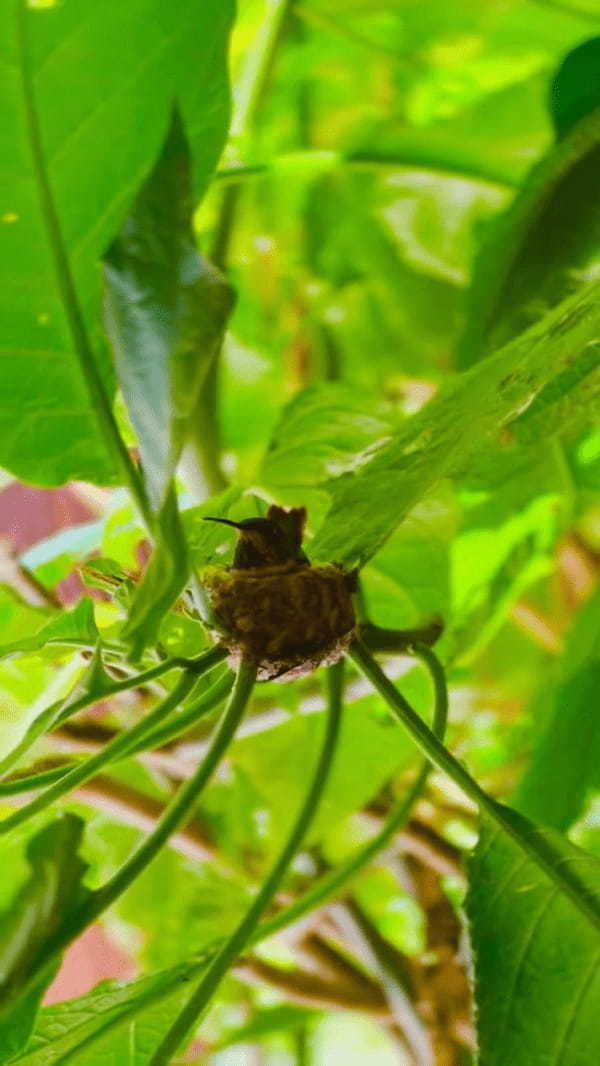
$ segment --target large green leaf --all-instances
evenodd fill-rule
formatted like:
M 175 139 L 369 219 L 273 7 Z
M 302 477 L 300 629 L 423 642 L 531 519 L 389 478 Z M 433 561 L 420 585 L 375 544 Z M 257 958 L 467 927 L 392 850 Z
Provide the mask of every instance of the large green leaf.
M 551 109 L 557 136 L 563 137 L 578 120 L 584 117 L 600 104 L 600 36 L 585 42 L 574 49 L 566 57 L 553 80 L 551 88 Z
M 582 814 L 588 793 L 600 787 L 600 730 L 598 726 L 598 693 L 600 689 L 600 592 L 597 591 L 581 612 L 567 642 L 558 679 L 553 688 L 550 716 L 545 729 L 538 736 L 532 760 L 517 790 L 516 802 L 520 809 L 541 823 L 565 830 Z
M 373 555 L 407 513 L 434 484 L 467 468 L 473 457 L 495 446 L 509 453 L 522 440 L 530 444 L 533 423 L 546 437 L 561 430 L 584 411 L 595 407 L 600 386 L 600 354 L 597 337 L 600 315 L 600 284 L 596 283 L 563 303 L 532 328 L 481 364 L 446 384 L 438 396 L 406 424 L 390 443 L 378 450 L 355 472 L 341 476 L 327 486 L 332 499 L 330 510 L 310 549 L 313 558 L 338 560 L 349 566 L 360 565 Z
M 115 0 L 83 0 L 76 4 L 28 4 L 23 0 L 11 0 L 2 7 L 0 43 L 0 87 L 6 117 L 0 137 L 0 179 L 4 241 L 1 262 L 0 460 L 10 471 L 39 484 L 56 484 L 73 477 L 104 481 L 116 478 L 116 463 L 108 450 L 110 409 L 98 399 L 111 387 L 105 352 L 97 336 L 101 279 L 96 263 L 113 238 L 130 201 L 157 154 L 167 128 L 174 98 L 178 99 L 193 152 L 195 196 L 202 191 L 223 143 L 228 111 L 224 48 L 233 5 L 215 0 L 188 0 L 169 9 L 160 0 L 122 5 Z M 98 417 L 104 408 L 104 430 Z
M 152 504 L 157 510 L 162 505 L 189 429 L 203 381 L 220 345 L 233 294 L 223 277 L 198 254 L 194 238 L 191 157 L 179 114 L 176 110 L 161 155 L 138 195 L 120 234 L 106 255 L 106 313 L 108 332 L 114 348 L 118 378 L 139 441 L 142 465 Z
M 10 910 L 0 918 L 0 1051 L 4 1062 L 27 1044 L 42 995 L 57 971 L 59 959 L 50 946 L 68 925 L 70 909 L 83 901 L 85 894 L 81 881 L 87 867 L 78 855 L 83 825 L 81 819 L 69 814 L 49 824 L 30 840 L 27 851 L 31 872 L 28 882 L 17 894 Z
M 469 863 L 470 886 L 466 904 L 475 959 L 475 992 L 481 1066 L 532 1066 L 533 1062 L 550 1066 L 583 1066 L 594 1061 L 600 1038 L 597 1008 L 600 994 L 600 935 L 595 928 L 543 872 L 523 855 L 512 840 L 484 823 L 481 839 Z M 554 832 L 546 834 L 558 860 L 586 885 L 590 898 L 600 899 L 600 862 L 574 847 Z
M 67 1062 L 73 1066 L 122 1066 L 124 1061 L 130 1066 L 146 1066 L 159 1036 L 165 1031 L 189 994 L 189 980 L 202 966 L 194 968 L 188 964 L 126 984 L 105 981 L 86 996 L 43 1009 L 28 1048 L 10 1060 L 23 1066 L 59 1066 Z
M 566 296 L 597 275 L 600 234 L 600 207 L 597 192 L 597 178 L 600 165 L 600 88 L 589 113 L 579 121 L 533 170 L 523 190 L 506 213 L 489 226 L 487 238 L 482 242 L 475 267 L 467 326 L 461 348 L 462 365 L 468 365 L 525 329 Z
M 296 396 L 285 409 L 279 424 L 275 430 L 261 470 L 262 480 L 270 487 L 314 487 L 344 473 L 359 469 L 369 457 L 370 451 L 388 440 L 393 427 L 376 399 L 359 395 L 347 385 L 322 383 L 310 387 Z

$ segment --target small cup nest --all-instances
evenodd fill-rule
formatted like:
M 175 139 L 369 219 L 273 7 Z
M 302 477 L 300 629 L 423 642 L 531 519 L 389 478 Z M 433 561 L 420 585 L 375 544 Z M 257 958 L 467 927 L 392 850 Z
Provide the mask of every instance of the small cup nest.
M 312 566 L 294 561 L 255 569 L 241 569 L 212 566 L 203 571 L 202 580 L 212 608 L 224 632 L 218 635 L 229 650 L 232 666 L 244 658 L 257 664 L 259 680 L 288 679 L 310 673 L 320 665 L 330 665 L 341 657 L 355 633 L 355 620 L 352 601 L 356 578 L 336 565 Z

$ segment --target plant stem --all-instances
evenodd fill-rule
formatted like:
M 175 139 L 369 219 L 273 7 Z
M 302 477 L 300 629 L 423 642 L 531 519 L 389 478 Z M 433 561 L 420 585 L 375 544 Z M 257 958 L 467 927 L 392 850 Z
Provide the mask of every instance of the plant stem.
M 437 641 L 443 630 L 443 625 L 440 619 L 434 619 L 422 627 L 404 630 L 383 628 L 370 623 L 361 626 L 360 631 L 362 641 L 370 651 L 374 651 L 402 653 L 413 650 L 417 644 L 421 646 L 429 646 Z
M 219 418 L 219 395 L 220 353 L 216 352 L 211 362 L 189 422 L 189 438 L 180 469 L 189 490 L 198 504 L 209 494 L 222 491 L 228 484 L 220 465 L 221 433 Z M 236 101 L 230 125 L 229 138 L 237 154 L 249 137 L 253 123 L 267 87 L 284 21 L 293 0 L 274 0 L 246 57 L 235 93 Z M 221 197 L 217 223 L 209 252 L 209 259 L 220 269 L 226 272 L 232 233 L 234 228 L 241 192 L 241 186 L 232 185 L 225 188 Z
M 221 647 L 214 647 L 198 660 L 194 671 L 188 669 L 171 692 L 141 721 L 128 732 L 119 734 L 100 751 L 72 769 L 56 782 L 29 803 L 0 822 L 0 835 L 4 835 L 44 809 L 59 798 L 93 776 L 109 763 L 128 754 L 151 733 L 155 726 L 183 700 L 194 684 L 199 672 L 207 672 L 227 654 Z M 202 661 L 202 671 L 198 668 Z
M 234 674 L 229 670 L 219 679 L 212 686 L 197 699 L 192 701 L 189 706 L 155 727 L 145 739 L 140 740 L 132 750 L 127 753 L 129 756 L 165 745 L 180 735 L 193 725 L 202 717 L 215 708 L 231 691 L 234 681 Z
M 138 674 L 92 689 L 73 700 L 66 699 L 51 705 L 39 714 L 17 746 L 0 762 L 0 776 L 12 767 L 30 748 L 39 736 L 62 724 L 82 710 L 121 692 L 136 688 L 140 688 L 175 668 L 187 668 L 194 670 L 199 666 L 200 672 L 204 672 L 204 656 L 194 659 L 171 658 Z
M 24 111 L 32 158 L 32 167 L 53 261 L 55 273 L 80 370 L 108 452 L 114 459 L 147 527 L 152 530 L 153 519 L 141 476 L 134 464 L 119 431 L 115 417 L 98 368 L 79 302 L 50 182 L 43 145 L 35 96 L 28 35 L 28 14 L 25 0 L 21 0 L 17 5 L 17 29 Z
M 146 735 L 150 728 L 172 710 L 189 692 L 195 680 L 193 675 L 185 673 L 171 692 L 149 714 L 128 732 L 117 734 L 110 742 L 89 758 L 71 768 L 58 781 L 28 803 L 0 822 L 0 835 L 5 835 L 96 774 L 108 764 L 125 755 L 129 747 Z
M 390 843 L 405 824 L 416 801 L 421 794 L 431 769 L 430 761 L 426 760 L 413 784 L 406 795 L 389 816 L 380 832 L 360 848 L 343 863 L 323 876 L 299 899 L 283 909 L 272 918 L 261 924 L 252 943 L 257 943 L 288 926 L 336 895 L 350 883 L 352 879 Z M 436 657 L 427 648 L 427 657 L 423 653 L 422 647 L 414 651 L 421 657 L 431 672 L 435 690 L 435 702 L 433 718 L 433 729 L 436 736 L 443 738 L 447 721 L 448 699 L 444 673 Z
M 328 671 L 329 700 L 327 724 L 323 745 L 309 791 L 282 852 L 244 918 L 209 966 L 199 985 L 183 1010 L 176 1019 L 151 1059 L 150 1066 L 166 1066 L 205 1009 L 227 971 L 251 938 L 264 911 L 271 902 L 316 813 L 331 767 L 339 730 L 342 709 L 343 663 L 339 663 Z
M 236 85 L 236 97 L 237 101 L 232 117 L 230 128 L 230 139 L 235 142 L 243 142 L 249 135 L 252 126 L 265 95 L 286 17 L 292 6 L 293 0 L 271 0 L 269 13 L 262 20 L 258 34 L 246 56 L 242 71 Z
M 595 926 L 600 927 L 600 915 L 597 899 L 564 861 L 548 839 L 536 826 L 518 812 L 500 804 L 485 792 L 464 767 L 440 742 L 384 673 L 364 644 L 357 640 L 351 646 L 349 653 L 365 676 L 384 699 L 391 710 L 411 735 L 424 754 L 438 769 L 447 774 L 464 793 L 469 798 L 505 832 L 511 837 L 528 858 L 534 862 Z
M 210 712 L 231 690 L 233 680 L 232 673 L 228 672 L 217 681 L 200 697 L 179 713 L 172 714 L 166 721 L 161 722 L 147 734 L 140 736 L 137 741 L 110 760 L 110 764 L 165 744 L 183 733 L 201 717 Z M 0 795 L 13 795 L 34 790 L 63 778 L 72 768 L 71 763 L 19 777 L 15 779 L 0 783 Z
M 306 914 L 322 905 L 348 885 L 355 875 L 391 842 L 408 817 L 414 803 L 420 794 L 427 775 L 431 771 L 428 759 L 409 792 L 398 807 L 390 816 L 380 832 L 339 867 L 321 877 L 317 883 L 297 901 L 284 908 L 272 918 L 262 922 L 250 937 L 248 945 L 253 946 L 291 925 Z M 443 736 L 446 722 L 447 698 L 444 673 L 432 652 L 428 654 L 426 665 L 435 667 L 434 679 L 436 695 L 434 715 L 434 730 L 438 736 Z M 223 941 L 209 946 L 185 973 L 186 980 L 207 972 L 207 968 L 223 948 Z M 144 1002 L 145 1007 L 150 1002 L 155 1002 L 172 992 L 182 979 L 181 971 L 177 972 L 172 983 L 168 983 Z M 90 1046 L 96 1041 L 93 1034 L 89 1039 Z M 133 1009 L 127 1015 L 134 1017 L 137 1010 Z M 120 1015 L 115 1024 L 121 1021 Z
M 205 787 L 225 753 L 233 737 L 250 698 L 256 679 L 256 667 L 249 663 L 241 663 L 228 704 L 207 754 L 192 777 L 182 785 L 164 812 L 155 828 L 132 855 L 106 884 L 97 890 L 74 918 L 74 923 L 80 931 L 116 900 L 154 858 L 171 835 L 186 821 Z
M 454 178 L 459 178 L 496 186 L 500 189 L 517 188 L 517 182 L 506 175 L 499 174 L 482 164 L 474 164 L 458 167 L 451 161 L 441 161 L 425 150 L 408 147 L 395 152 L 356 152 L 344 153 L 339 151 L 308 148 L 280 154 L 265 161 L 254 161 L 223 166 L 215 174 L 216 183 L 226 186 L 253 181 L 265 176 L 279 177 L 285 180 L 292 163 L 298 169 L 319 167 L 333 170 L 344 168 L 363 170 L 394 169 L 402 167 L 411 167 Z

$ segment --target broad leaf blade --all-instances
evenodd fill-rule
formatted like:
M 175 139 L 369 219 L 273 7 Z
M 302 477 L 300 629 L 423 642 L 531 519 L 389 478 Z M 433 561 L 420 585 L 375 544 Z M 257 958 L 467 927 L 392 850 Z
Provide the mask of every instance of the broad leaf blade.
M 0 920 L 0 1049 L 3 1061 L 20 1050 L 27 1042 L 42 995 L 56 973 L 60 961 L 49 945 L 68 927 L 70 909 L 82 902 L 85 894 L 81 881 L 87 867 L 77 854 L 84 823 L 73 815 L 67 815 L 44 827 L 30 842 L 26 853 L 32 871 L 29 881 L 17 895 L 11 908 Z
M 50 486 L 74 477 L 105 482 L 116 478 L 80 368 L 56 278 L 56 242 L 40 199 L 40 172 L 34 165 L 24 86 L 30 77 L 41 131 L 41 147 L 81 310 L 95 348 L 98 368 L 106 390 L 112 389 L 108 361 L 96 336 L 101 280 L 96 264 L 115 234 L 133 192 L 154 160 L 169 121 L 173 98 L 179 98 L 192 145 L 196 196 L 202 191 L 219 154 L 226 129 L 228 106 L 224 49 L 233 6 L 220 0 L 186 0 L 171 11 L 158 0 L 139 6 L 116 2 L 39 5 L 9 0 L 0 18 L 0 88 L 7 115 L 0 134 L 0 186 L 3 190 L 3 250 L 0 259 L 0 462 L 23 479 Z
M 389 444 L 377 451 L 357 472 L 342 476 L 327 486 L 332 499 L 330 510 L 311 547 L 311 556 L 324 560 L 335 559 L 350 567 L 362 564 L 372 556 L 409 511 L 434 484 L 461 471 L 487 447 L 509 452 L 523 437 L 525 445 L 531 441 L 531 422 L 550 427 L 549 433 L 560 431 L 588 407 L 594 410 L 600 388 L 600 349 L 597 338 L 600 321 L 600 284 L 595 284 L 563 303 L 532 328 L 485 361 L 449 383 L 432 402 L 408 422 Z M 577 397 L 571 409 L 569 403 L 572 389 Z M 541 412 L 535 409 L 536 401 L 543 407 Z
M 161 155 L 137 197 L 120 234 L 105 257 L 107 329 L 114 348 L 119 381 L 140 446 L 141 460 L 153 507 L 158 510 L 162 504 L 187 434 L 188 424 L 208 369 L 219 348 L 232 302 L 232 291 L 220 274 L 197 252 L 194 235 L 191 165 L 190 152 L 178 112 L 175 110 Z
M 42 1009 L 28 1049 L 10 1061 L 25 1066 L 57 1066 L 67 1061 L 74 1066 L 119 1066 L 125 1060 L 129 1066 L 145 1066 L 157 1042 L 157 1034 L 163 1035 L 190 994 L 189 981 L 202 972 L 202 963 L 175 967 L 124 985 L 116 982 L 104 982 L 84 997 Z
M 600 689 L 600 594 L 598 590 L 581 611 L 566 646 L 560 675 L 554 688 L 551 713 L 547 726 L 538 739 L 532 760 L 517 790 L 516 801 L 519 808 L 542 823 L 565 830 L 581 815 L 589 793 L 600 788 L 600 730 L 598 726 L 598 693 Z
M 468 324 L 461 347 L 462 366 L 467 366 L 524 330 L 560 301 L 597 275 L 600 232 L 600 200 L 598 196 L 598 174 L 600 166 L 600 87 L 588 81 L 587 90 L 598 95 L 589 98 L 589 110 L 534 169 L 521 192 L 507 211 L 490 224 L 476 261 L 469 305 Z
M 475 959 L 475 988 L 481 1066 L 530 1066 L 534 1062 L 550 1066 L 582 1066 L 593 1061 L 600 1036 L 597 1013 L 600 990 L 600 934 L 534 864 L 527 860 L 511 840 L 484 824 L 481 839 L 469 863 L 470 886 L 466 904 Z M 600 900 L 600 863 L 554 834 L 547 836 L 560 861 L 576 872 L 593 899 Z
M 580 44 L 567 55 L 553 80 L 551 87 L 551 111 L 557 137 L 562 137 L 581 119 L 600 105 L 600 37 L 595 37 Z
M 262 467 L 261 477 L 268 486 L 317 486 L 343 474 L 357 470 L 368 460 L 370 452 L 386 443 L 391 438 L 392 426 L 380 410 L 374 398 L 372 403 L 362 394 L 358 395 L 351 387 L 339 384 L 326 383 L 311 386 L 298 395 L 288 404 L 274 433 Z

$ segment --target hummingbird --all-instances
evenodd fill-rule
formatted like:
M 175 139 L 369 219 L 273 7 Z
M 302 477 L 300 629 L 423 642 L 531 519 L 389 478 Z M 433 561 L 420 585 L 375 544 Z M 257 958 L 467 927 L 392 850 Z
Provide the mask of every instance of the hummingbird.
M 311 565 L 301 546 L 306 518 L 306 508 L 293 508 L 288 511 L 274 505 L 269 508 L 266 518 L 250 518 L 238 522 L 225 518 L 205 516 L 205 520 L 216 522 L 230 526 L 238 530 L 239 538 L 234 557 L 233 565 L 234 569 L 252 569 L 292 562 L 302 565 Z

